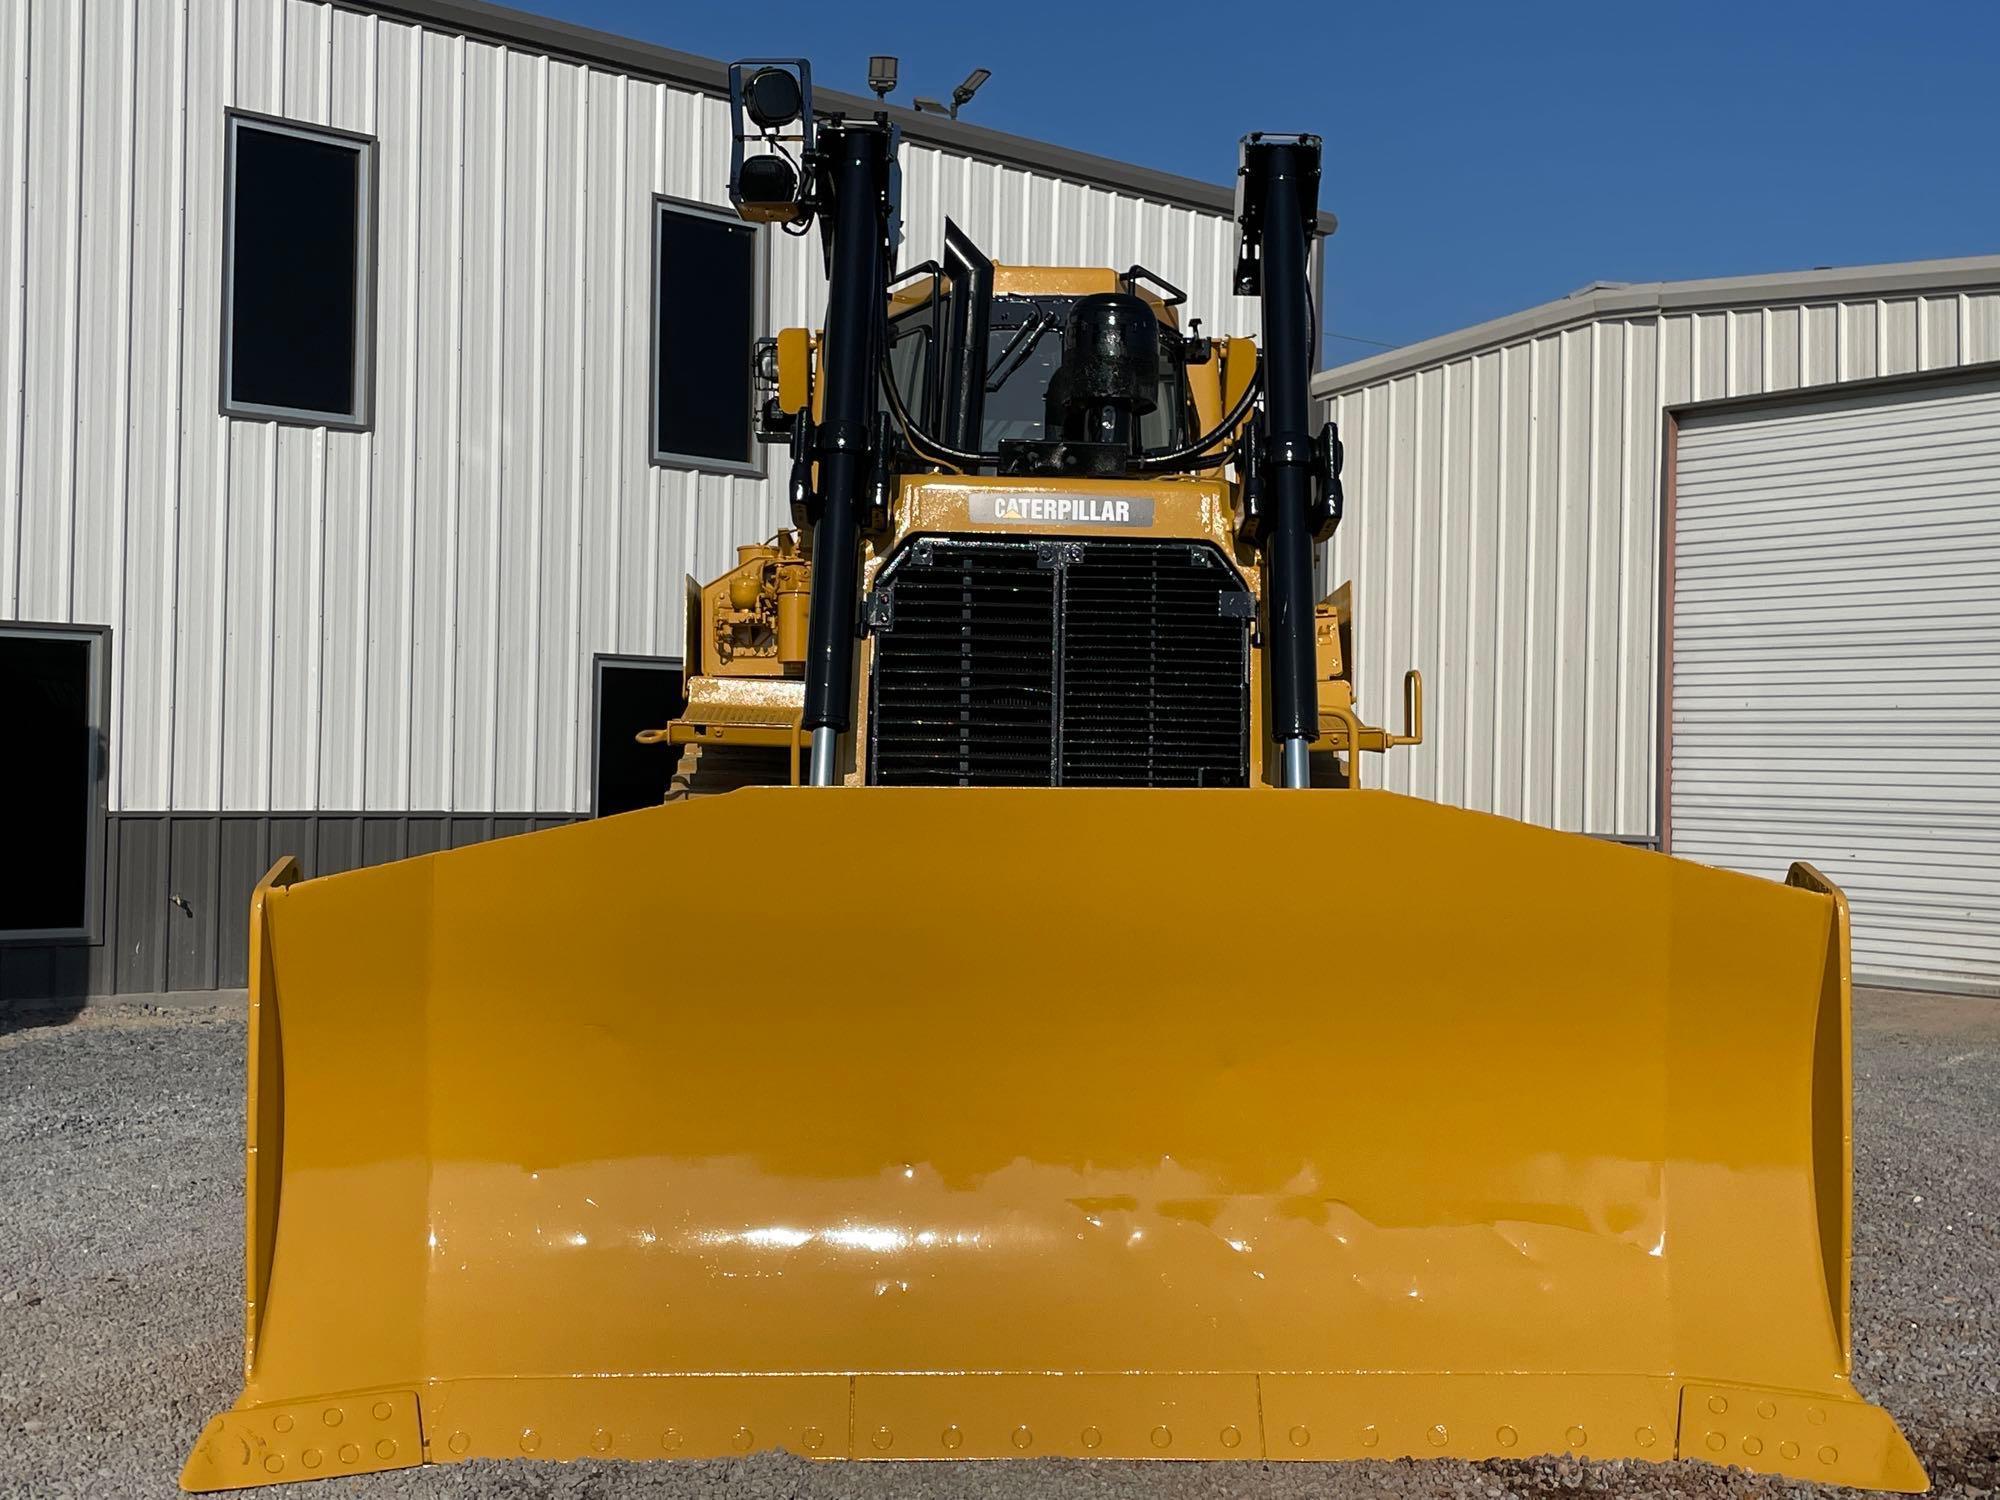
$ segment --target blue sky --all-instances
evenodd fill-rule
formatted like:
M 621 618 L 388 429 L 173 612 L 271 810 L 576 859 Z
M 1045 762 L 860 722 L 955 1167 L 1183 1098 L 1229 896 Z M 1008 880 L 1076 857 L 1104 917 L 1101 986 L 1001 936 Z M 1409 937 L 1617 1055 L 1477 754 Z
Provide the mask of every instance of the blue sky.
M 513 0 L 524 8 L 710 56 L 809 55 L 821 82 L 861 93 L 871 51 L 901 56 L 900 103 L 917 93 L 941 97 L 975 65 L 994 71 L 966 119 L 1214 182 L 1232 179 L 1237 136 L 1250 128 L 1317 131 L 1328 142 L 1324 204 L 1341 216 L 1329 263 L 1330 362 L 1342 362 L 1558 297 L 1594 280 L 1645 281 L 2000 252 L 2000 2 L 1673 3 L 1290 3 L 1133 6 L 1018 0 L 1008 8 L 863 3 L 663 4 L 656 0 Z

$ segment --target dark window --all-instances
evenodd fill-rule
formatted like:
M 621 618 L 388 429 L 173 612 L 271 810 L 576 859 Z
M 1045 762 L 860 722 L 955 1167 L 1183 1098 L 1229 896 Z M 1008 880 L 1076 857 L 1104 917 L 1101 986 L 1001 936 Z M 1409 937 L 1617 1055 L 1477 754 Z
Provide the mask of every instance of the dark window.
M 641 745 L 635 738 L 641 730 L 663 728 L 685 709 L 681 664 L 669 660 L 597 658 L 595 746 L 595 815 L 604 816 L 661 804 L 680 754 L 679 748 L 664 744 Z
M 1164 324 L 1160 331 L 1160 356 L 1161 374 L 1158 400 L 1154 410 L 1140 419 L 1139 443 L 1143 452 L 1161 452 L 1175 448 L 1199 435 L 1191 409 L 1192 403 L 1188 392 L 1184 348 L 1180 334 Z
M 229 239 L 225 250 L 224 407 L 231 414 L 347 425 L 364 425 L 372 309 L 368 305 L 372 240 L 371 146 L 366 142 L 233 116 L 229 123 Z
M 99 814 L 93 663 L 96 637 L 40 631 L 0 630 L 0 696 L 6 725 L 0 747 L 0 824 L 6 831 L 0 863 L 0 933 L 81 934 L 90 923 L 89 876 Z
M 989 319 L 986 390 L 983 408 L 982 448 L 995 452 L 1000 442 L 1010 439 L 1051 439 L 1060 435 L 1048 429 L 1046 399 L 1048 388 L 1063 359 L 1066 321 L 1076 297 L 1032 298 L 1010 295 L 993 298 Z M 1195 435 L 1192 429 L 1181 335 L 1164 323 L 1160 329 L 1160 382 L 1156 407 L 1140 419 L 1140 450 L 1159 453 L 1175 447 Z
M 929 301 L 890 319 L 888 329 L 890 374 L 905 408 L 923 428 L 934 431 L 936 426 L 933 404 L 932 352 L 934 304 Z M 878 392 L 877 408 L 886 413 L 892 412 L 886 394 Z
M 728 216 L 661 205 L 656 206 L 654 270 L 655 280 L 654 409 L 653 454 L 655 460 L 748 470 L 754 463 L 752 431 L 754 349 L 759 321 L 755 228 Z
M 993 452 L 1007 439 L 1040 439 L 1062 435 L 1047 431 L 1046 395 L 1049 384 L 1061 366 L 1064 352 L 1063 332 L 1059 320 L 1035 321 L 1017 326 L 996 326 L 989 329 L 987 356 L 988 379 L 983 409 L 982 450 Z

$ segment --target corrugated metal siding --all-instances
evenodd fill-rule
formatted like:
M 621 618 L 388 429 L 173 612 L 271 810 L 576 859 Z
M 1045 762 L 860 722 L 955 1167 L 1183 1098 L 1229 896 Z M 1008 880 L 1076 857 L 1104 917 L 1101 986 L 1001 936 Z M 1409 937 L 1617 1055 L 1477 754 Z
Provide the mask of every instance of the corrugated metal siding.
M 1669 405 L 2000 359 L 2000 292 L 1975 292 L 1609 317 L 1473 351 L 1334 394 L 1327 403 L 1347 446 L 1347 516 L 1324 564 L 1329 581 L 1353 578 L 1360 620 L 1359 689 L 1365 710 L 1379 719 L 1396 712 L 1402 670 L 1417 665 L 1426 675 L 1427 744 L 1363 762 L 1367 782 L 1569 830 L 1643 838 L 1656 833 L 1661 411 Z
M 114 625 L 113 809 L 583 810 L 588 795 L 589 661 L 595 651 L 679 655 L 683 574 L 711 575 L 785 519 L 779 488 L 762 481 L 656 468 L 646 462 L 652 196 L 726 202 L 727 106 L 711 97 L 306 0 L 14 0 L 0 14 L 0 616 Z M 232 106 L 367 133 L 380 140 L 375 430 L 360 435 L 228 420 L 217 415 L 223 116 Z M 912 146 L 904 150 L 906 262 L 934 255 L 947 211 L 1001 261 L 1146 264 L 1181 285 L 1214 333 L 1251 332 L 1256 307 L 1229 294 L 1231 232 L 1225 217 Z M 771 326 L 813 321 L 823 300 L 817 241 L 768 233 Z
M 1852 905 L 1856 972 L 1872 981 L 2000 991 L 2000 380 L 1991 379 L 1685 418 L 1676 459 L 1670 818 L 1674 853 L 1747 873 L 1776 876 L 1792 858 L 1809 859 L 1846 890 Z

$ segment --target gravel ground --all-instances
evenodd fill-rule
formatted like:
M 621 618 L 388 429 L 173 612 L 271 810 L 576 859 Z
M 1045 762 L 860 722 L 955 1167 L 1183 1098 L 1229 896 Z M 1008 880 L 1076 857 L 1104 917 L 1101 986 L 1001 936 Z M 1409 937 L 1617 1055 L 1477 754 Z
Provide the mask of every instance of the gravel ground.
M 240 1306 L 242 1022 L 239 1014 L 223 1010 L 87 1012 L 60 1025 L 0 1013 L 0 1444 L 0 1497 L 167 1496 L 198 1427 L 236 1395 Z M 2000 1002 L 1865 993 L 1857 1000 L 1857 1202 L 1855 1308 L 1859 1386 L 1899 1416 L 1941 1494 L 2000 1494 L 2000 1025 Z M 848 1497 L 1092 1500 L 1120 1496 L 1293 1500 L 1303 1496 L 1828 1495 L 1833 1492 L 1701 1466 L 1574 1462 L 1150 1465 L 1032 1461 L 993 1465 L 814 1465 L 778 1454 L 740 1461 L 649 1465 L 465 1464 L 319 1483 L 303 1497 L 589 1496 Z

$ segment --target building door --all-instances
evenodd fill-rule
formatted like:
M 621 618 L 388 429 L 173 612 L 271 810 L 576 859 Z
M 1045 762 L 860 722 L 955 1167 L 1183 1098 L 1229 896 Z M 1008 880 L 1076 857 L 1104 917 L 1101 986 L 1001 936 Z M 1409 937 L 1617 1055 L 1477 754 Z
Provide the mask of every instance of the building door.
M 641 730 L 662 728 L 681 713 L 685 705 L 682 669 L 677 659 L 603 656 L 596 657 L 594 740 L 593 816 L 606 816 L 661 804 L 680 753 L 667 744 L 640 745 L 635 738 Z
M 1863 982 L 2000 993 L 2000 377 L 1920 380 L 1855 394 L 1681 412 L 1670 474 L 1671 567 L 1665 825 L 1672 853 L 1761 876 L 1781 876 L 1792 858 L 1810 860 L 1846 890 L 1853 908 L 1855 973 Z
M 93 884 L 102 829 L 102 631 L 0 624 L 0 789 L 0 939 L 38 941 L 89 938 L 94 919 Z

